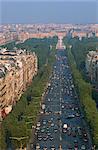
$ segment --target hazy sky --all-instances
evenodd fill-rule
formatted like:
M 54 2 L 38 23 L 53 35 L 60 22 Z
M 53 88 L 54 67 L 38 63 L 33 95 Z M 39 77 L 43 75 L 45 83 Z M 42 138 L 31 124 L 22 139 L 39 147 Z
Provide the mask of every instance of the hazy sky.
M 0 0 L 0 8 L 1 6 L 0 13 L 0 23 L 98 23 L 98 4 L 97 0 L 42 0 L 35 0 L 37 1 L 31 0 Z

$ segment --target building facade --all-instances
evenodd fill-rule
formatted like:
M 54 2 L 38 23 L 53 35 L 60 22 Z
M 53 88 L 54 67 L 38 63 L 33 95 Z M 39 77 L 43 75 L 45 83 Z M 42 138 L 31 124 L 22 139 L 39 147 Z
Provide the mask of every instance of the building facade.
M 86 64 L 86 70 L 88 74 L 88 75 L 90 78 L 92 83 L 97 84 L 98 84 L 98 50 L 94 51 L 89 51 L 88 55 L 87 53 Z
M 16 50 L 18 49 L 11 50 L 1 49 L 0 52 L 0 113 L 1 117 L 5 115 L 5 108 L 8 108 L 9 106 L 13 106 L 20 98 L 22 94 L 26 89 L 28 85 L 32 82 L 33 77 L 37 74 L 37 56 L 34 54 L 36 53 L 28 52 L 25 50 Z

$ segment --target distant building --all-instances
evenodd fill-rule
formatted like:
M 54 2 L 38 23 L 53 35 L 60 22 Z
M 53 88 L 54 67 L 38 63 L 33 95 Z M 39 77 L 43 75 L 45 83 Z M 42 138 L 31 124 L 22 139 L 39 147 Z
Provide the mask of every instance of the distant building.
M 97 33 L 96 31 L 95 36 L 98 37 L 98 32 Z
M 15 41 L 19 38 L 18 37 L 16 32 L 7 32 L 5 33 L 0 33 L 0 45 L 3 45 L 13 41 Z
M 75 37 L 79 37 L 79 39 L 82 39 L 83 37 L 87 37 L 87 33 L 86 32 L 78 31 L 73 31 L 72 34 L 73 39 Z
M 18 35 L 18 41 L 22 41 L 23 42 L 28 39 L 33 38 L 47 38 L 55 36 L 64 36 L 62 37 L 66 36 L 66 32 L 56 32 L 50 31 L 52 32 L 41 32 L 35 33 L 23 32 L 19 32 Z
M 92 82 L 93 83 L 98 84 L 98 50 L 94 51 L 89 51 L 88 55 L 87 53 L 86 64 L 86 70 L 88 74 L 88 75 L 90 78 Z
M 5 115 L 5 109 L 9 107 L 7 106 L 13 106 L 18 101 L 22 94 L 26 89 L 28 85 L 32 82 L 32 78 L 37 74 L 37 56 L 34 54 L 36 53 L 28 52 L 25 50 L 18 49 L 11 50 L 1 49 L 0 52 L 0 113 L 2 118 L 2 115 Z

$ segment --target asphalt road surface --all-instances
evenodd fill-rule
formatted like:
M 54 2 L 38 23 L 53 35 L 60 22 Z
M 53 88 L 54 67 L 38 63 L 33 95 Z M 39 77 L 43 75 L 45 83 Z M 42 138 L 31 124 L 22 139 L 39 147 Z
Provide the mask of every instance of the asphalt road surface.
M 82 112 L 79 104 L 79 100 L 75 91 L 75 89 L 71 72 L 66 55 L 66 52 L 63 50 L 57 50 L 56 57 L 56 61 L 53 67 L 53 72 L 50 78 L 50 82 L 45 95 L 45 99 L 44 102 L 45 106 L 45 110 L 40 112 L 41 116 L 39 121 L 36 126 L 36 130 L 34 136 L 34 142 L 31 146 L 31 150 L 72 150 L 91 150 L 92 148 L 92 143 L 90 135 Z

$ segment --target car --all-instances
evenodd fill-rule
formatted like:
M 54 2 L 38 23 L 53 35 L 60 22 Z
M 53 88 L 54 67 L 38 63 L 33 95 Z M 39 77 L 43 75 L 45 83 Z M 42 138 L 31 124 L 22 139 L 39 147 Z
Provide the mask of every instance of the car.
M 37 127 L 40 127 L 41 125 L 41 123 L 39 121 L 37 124 Z
M 76 105 L 75 110 L 79 110 L 79 109 Z
M 49 136 L 52 134 L 49 132 L 46 134 Z
M 50 129 L 46 130 L 47 134 L 51 131 L 49 130 Z
M 40 129 L 40 127 L 36 127 L 36 130 L 39 131 Z
M 47 141 L 48 137 L 49 136 L 44 136 L 43 139 L 45 141 Z
M 50 120 L 53 121 L 54 119 L 53 120 L 52 116 Z
M 51 114 L 53 112 L 49 110 L 48 113 Z
M 75 139 L 74 142 L 76 144 L 79 142 Z
M 88 141 L 87 134 L 85 131 L 86 130 L 81 131 L 83 132 L 83 138 L 84 142 L 87 142 Z
M 81 148 L 81 150 L 86 150 L 86 146 L 84 145 L 82 145 Z
M 39 150 L 40 148 L 40 146 L 38 142 L 36 145 L 36 150 Z
M 71 134 L 71 130 L 68 131 L 68 136 L 72 135 Z
M 68 132 L 66 131 L 68 130 L 63 128 L 62 132 L 64 133 Z
M 68 128 L 68 124 L 64 123 L 63 126 L 64 129 L 67 129 Z
M 85 137 L 87 137 L 87 133 L 84 132 L 83 135 Z
M 80 117 L 80 114 L 78 113 L 75 114 L 76 117 Z
M 53 144 L 51 147 L 51 150 L 55 150 L 55 146 Z
M 51 101 L 49 97 L 48 100 L 49 103 Z
M 72 109 L 74 107 L 71 105 L 69 105 L 69 109 Z
M 83 138 L 84 143 L 85 142 L 89 141 L 88 140 L 87 137 Z
M 74 126 L 72 129 L 72 136 L 75 137 L 76 137 L 76 130 Z
M 54 125 L 54 123 L 51 123 L 51 127 L 55 126 Z
M 42 128 L 41 131 L 41 133 L 44 133 L 45 131 L 46 130 Z
M 45 111 L 45 114 L 48 115 L 49 115 L 49 112 Z
M 76 137 L 76 132 L 72 132 L 72 136 L 75 137 Z
M 77 149 L 78 149 L 78 141 L 76 140 L 74 140 L 74 148 Z
M 47 147 L 44 147 L 43 150 L 48 150 Z
M 48 122 L 50 125 L 52 121 L 50 120 L 48 120 Z
M 55 114 L 59 115 L 60 113 L 60 111 L 55 111 Z
M 67 130 L 68 132 L 68 136 L 71 135 L 71 128 L 69 126 Z
M 40 135 L 38 135 L 38 140 L 41 141 L 42 140 L 42 136 Z
M 38 133 L 38 131 L 37 131 L 33 134 L 37 135 Z
M 52 141 L 53 139 L 52 135 L 51 137 L 50 135 L 49 140 Z
M 69 115 L 65 118 L 67 119 L 71 119 L 75 117 L 75 115 L 73 114 Z
M 46 123 L 46 120 L 43 120 L 43 125 L 46 125 L 47 121 Z
M 58 130 L 59 129 L 54 129 L 55 134 Z
M 82 136 L 82 134 L 81 127 L 77 127 L 78 135 L 81 136 Z
M 64 109 L 64 105 L 62 105 L 62 109 Z
M 74 112 L 74 107 L 72 109 Z
M 40 111 L 40 114 L 44 114 L 44 112 L 42 111 Z

